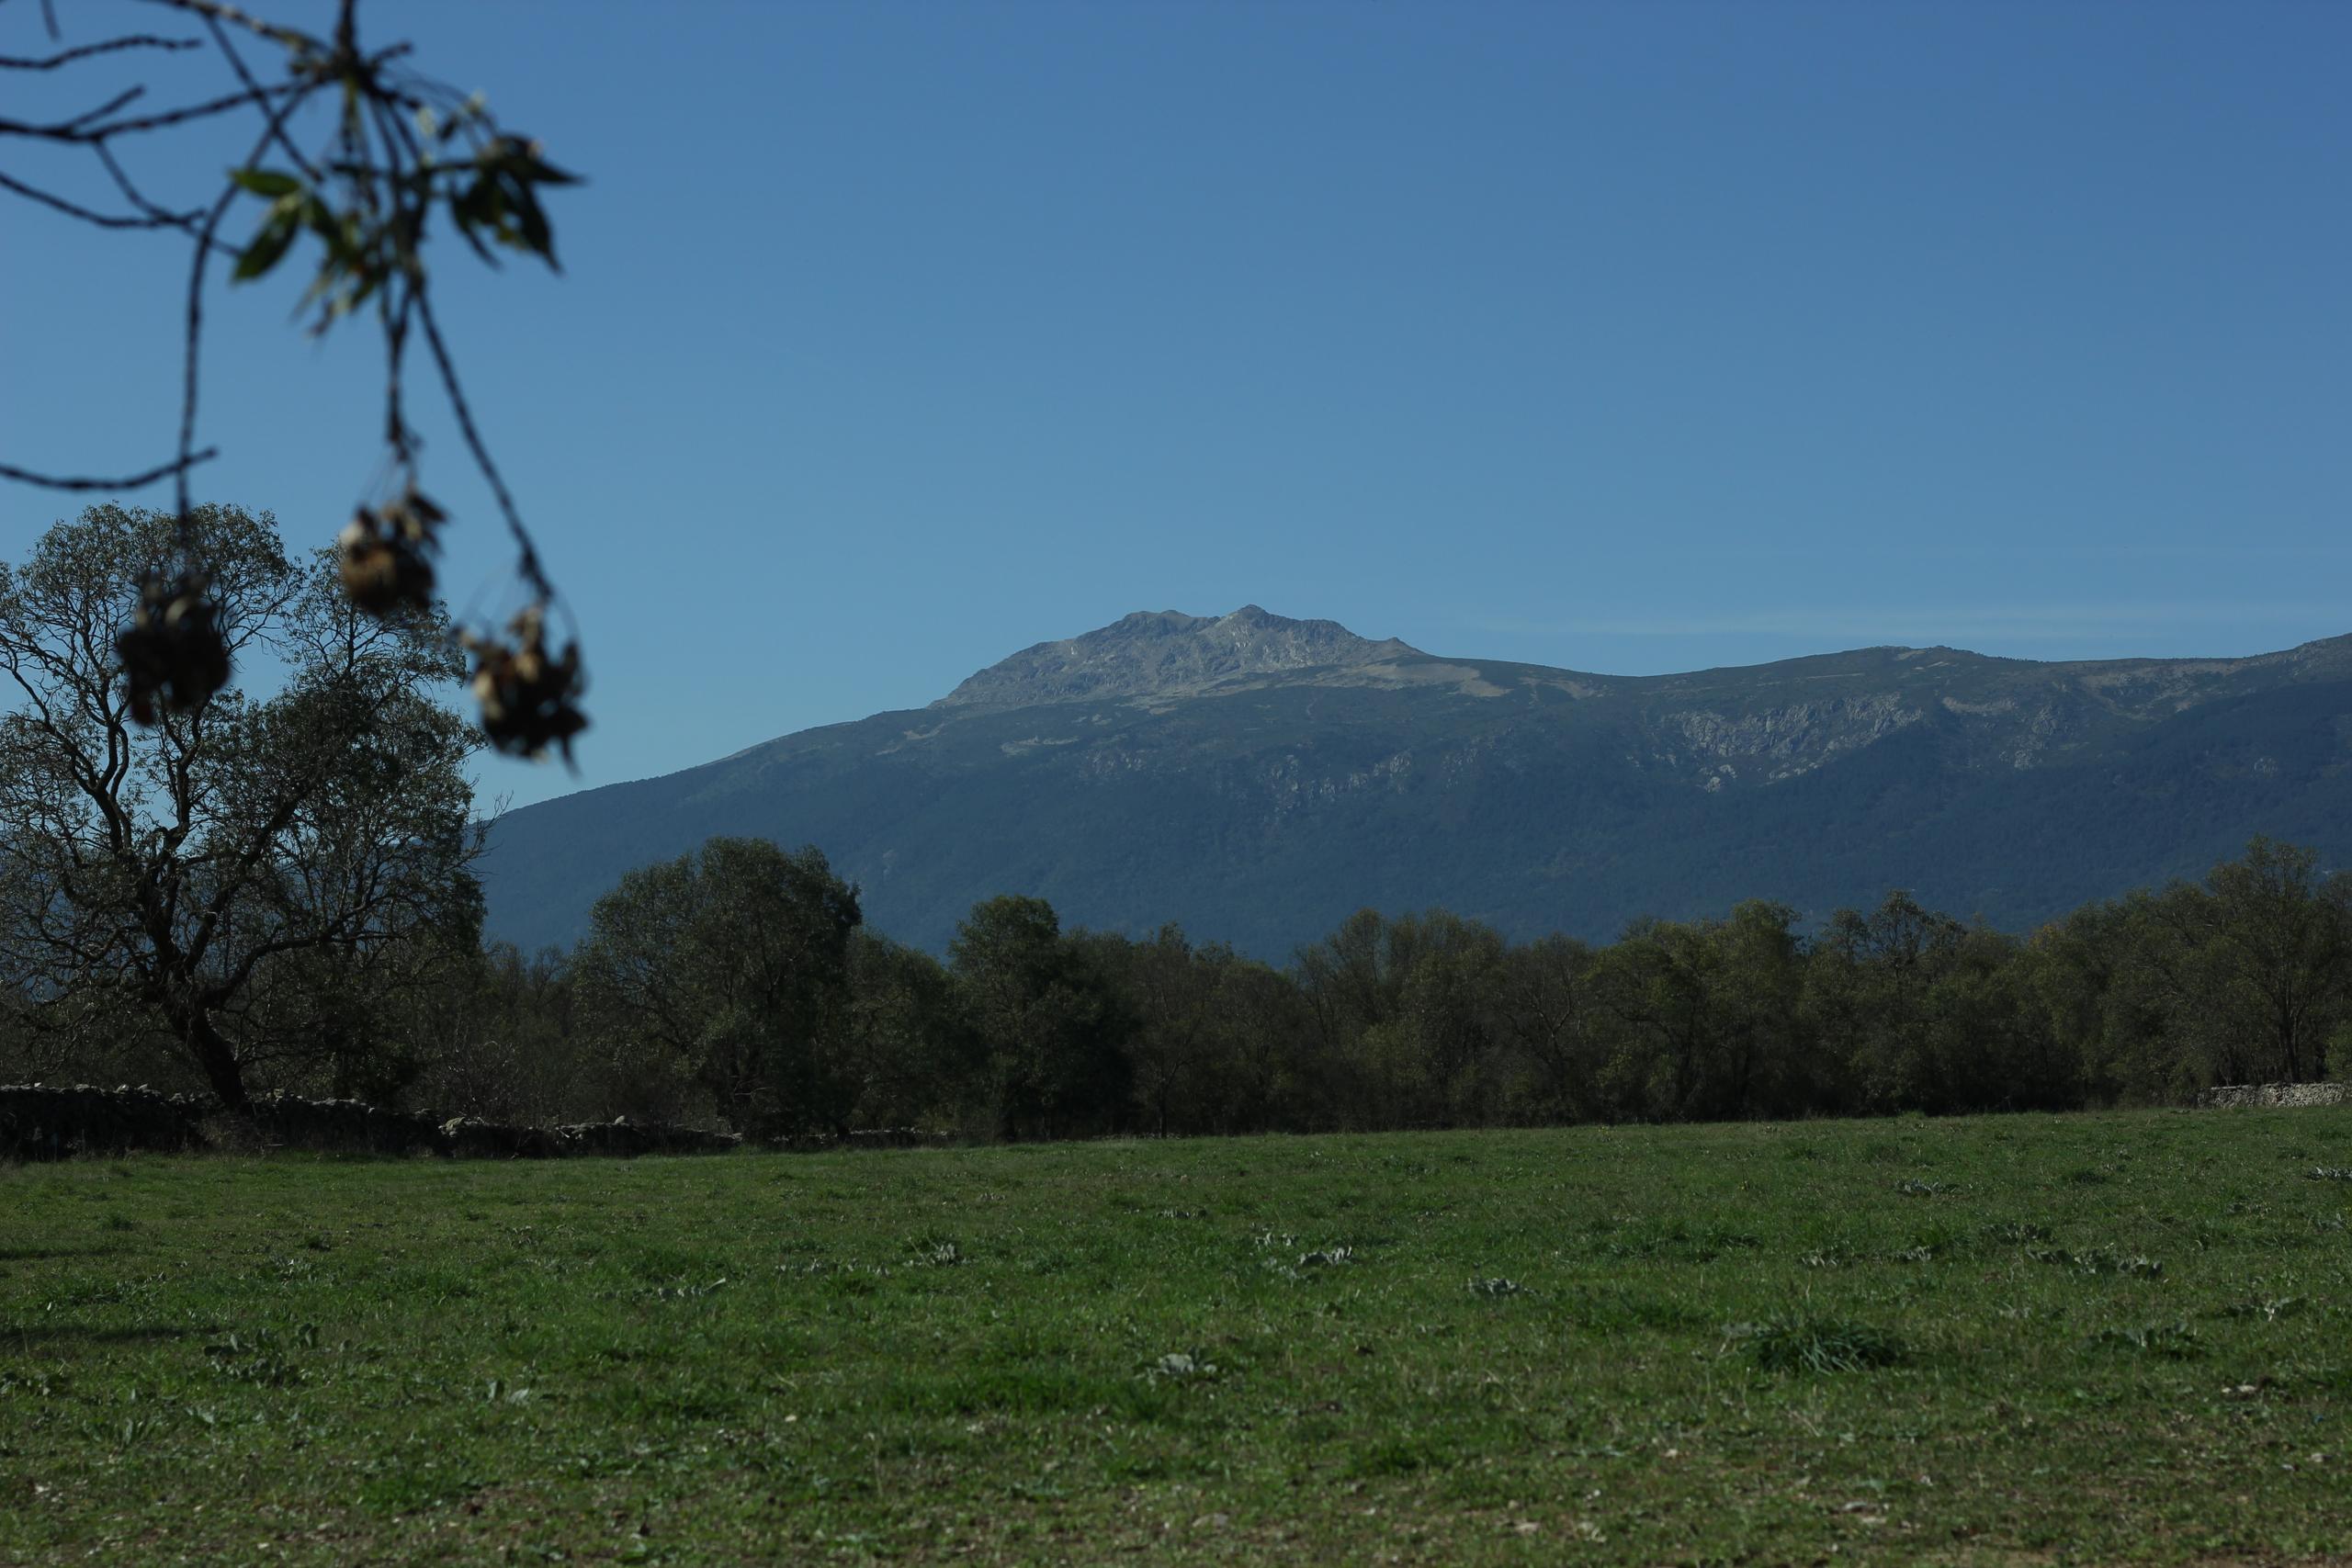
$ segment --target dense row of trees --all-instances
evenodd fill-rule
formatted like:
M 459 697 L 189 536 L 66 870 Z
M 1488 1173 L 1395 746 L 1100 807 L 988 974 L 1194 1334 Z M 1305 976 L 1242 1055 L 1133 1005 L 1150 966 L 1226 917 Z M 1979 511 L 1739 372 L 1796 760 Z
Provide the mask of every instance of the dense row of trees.
M 582 1113 L 652 1107 L 766 1133 L 911 1123 L 1006 1137 L 1481 1125 L 2023 1109 L 2178 1100 L 2212 1083 L 2352 1073 L 2352 877 L 2323 876 L 2311 852 L 2261 840 L 2205 880 L 2094 905 L 2023 940 L 1924 908 L 1901 892 L 1808 931 L 1786 907 L 1750 901 L 1718 920 L 1641 921 L 1601 948 L 1555 936 L 1520 944 L 1451 913 L 1356 914 L 1280 970 L 1169 928 L 1145 938 L 1064 929 L 1044 901 L 1006 896 L 976 906 L 943 963 L 863 930 L 852 890 L 811 851 L 717 840 L 695 857 L 634 874 L 596 908 L 592 936 L 568 959 L 499 956 L 481 995 L 538 1043 L 541 1089 Z
M 482 948 L 466 728 L 435 697 L 457 671 L 444 627 L 427 615 L 360 616 L 334 588 L 332 561 L 287 559 L 266 518 L 210 507 L 197 516 L 224 635 L 284 671 L 275 696 L 227 690 L 148 727 L 133 722 L 108 643 L 175 525 L 163 515 L 101 507 L 51 531 L 20 567 L 0 567 L 0 670 L 14 695 L 0 719 L 0 1077 L 134 1080 L 208 1089 L 231 1108 L 268 1086 L 522 1121 L 621 1114 L 712 1122 L 762 1135 L 909 1124 L 1005 1138 L 1968 1111 L 2177 1100 L 2213 1082 L 2352 1075 L 2352 874 L 2324 875 L 2312 852 L 2261 840 L 2204 880 L 2092 905 L 2023 939 L 1924 908 L 1902 892 L 1809 930 L 1788 907 L 1753 900 L 1713 920 L 1640 920 L 1605 947 L 1554 936 L 1521 943 L 1453 913 L 1359 913 L 1277 968 L 1170 927 L 1145 937 L 1065 929 L 1045 901 L 1001 896 L 974 907 L 943 961 L 865 930 L 857 895 L 815 851 L 733 839 L 631 874 L 594 908 L 591 934 L 570 953 Z
M 944 962 L 864 929 L 854 890 L 811 848 L 789 853 L 764 840 L 714 840 L 697 854 L 634 873 L 596 908 L 592 934 L 571 952 L 527 957 L 502 945 L 441 964 L 434 986 L 357 987 L 343 973 L 318 976 L 311 1002 L 334 1041 L 255 1060 L 260 1077 L 314 1089 L 353 1089 L 505 1120 L 629 1115 L 708 1121 L 762 1135 L 911 1124 L 990 1139 L 1990 1111 L 2177 1101 L 2214 1082 L 2352 1075 L 2352 878 L 2322 876 L 2310 852 L 2261 840 L 2205 880 L 2092 906 L 2023 940 L 1927 909 L 1900 892 L 1807 931 L 1786 907 L 1750 901 L 1718 920 L 1640 922 L 1599 948 L 1555 935 L 1523 943 L 1443 910 L 1392 918 L 1366 909 L 1278 968 L 1167 928 L 1145 938 L 1064 929 L 1043 900 L 1003 896 L 975 907 Z M 173 1069 L 170 1031 L 159 1021 L 146 1035 L 112 1035 L 116 1073 L 148 1077 Z

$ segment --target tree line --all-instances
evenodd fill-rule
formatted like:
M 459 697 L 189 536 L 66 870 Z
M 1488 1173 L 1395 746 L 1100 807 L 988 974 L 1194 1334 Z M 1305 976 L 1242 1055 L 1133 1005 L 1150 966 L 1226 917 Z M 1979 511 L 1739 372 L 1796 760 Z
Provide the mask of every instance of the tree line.
M 766 1134 L 908 1123 L 1002 1138 L 1387 1129 L 2059 1109 L 2180 1101 L 2216 1083 L 2352 1075 L 2352 876 L 2323 874 L 2313 852 L 2261 839 L 2205 878 L 2088 906 L 2022 939 L 1927 908 L 1901 891 L 1808 931 L 1787 906 L 1750 900 L 1715 920 L 1636 920 L 1616 942 L 1595 946 L 1555 934 L 1522 943 L 1442 908 L 1398 917 L 1363 909 L 1278 968 L 1167 926 L 1148 936 L 1064 929 L 1046 901 L 1008 895 L 975 906 L 942 961 L 862 929 L 854 895 L 814 850 L 718 839 L 693 856 L 633 874 L 596 907 L 589 936 L 569 955 L 493 961 L 516 1016 L 537 1010 L 547 1048 L 612 1086 L 613 1104 L 659 1095 L 664 1109 Z
M 763 840 L 715 839 L 694 854 L 631 873 L 595 908 L 589 934 L 572 949 L 529 955 L 500 943 L 358 973 L 320 971 L 297 1013 L 323 1022 L 300 1050 L 256 1054 L 255 1077 L 302 1089 L 513 1122 L 640 1117 L 705 1122 L 763 1138 L 909 1125 L 984 1141 L 2043 1110 L 2182 1101 L 2213 1083 L 2352 1076 L 2352 877 L 2322 874 L 2312 851 L 2260 840 L 2205 878 L 2091 905 L 2022 938 L 1926 908 L 1901 891 L 1806 931 L 1787 906 L 1751 900 L 1713 920 L 1640 920 L 1605 946 L 1554 935 L 1522 942 L 1444 909 L 1394 916 L 1363 909 L 1278 967 L 1168 927 L 1146 936 L 1065 928 L 1044 899 L 1005 895 L 974 906 L 943 960 L 865 928 L 854 889 L 812 847 L 788 852 Z M 111 1076 L 166 1077 L 187 1067 L 163 1020 L 106 1034 Z
M 1904 892 L 1810 927 L 1788 906 L 1750 900 L 1711 920 L 1638 919 L 1607 945 L 1554 935 L 1522 942 L 1454 912 L 1357 913 L 1277 967 L 1170 926 L 1142 936 L 1066 928 L 1045 900 L 1007 895 L 975 905 L 943 958 L 897 943 L 864 925 L 859 895 L 816 851 L 729 838 L 624 877 L 570 952 L 485 946 L 468 762 L 478 741 L 435 696 L 459 671 L 434 614 L 359 615 L 337 590 L 334 558 L 288 558 L 266 516 L 206 507 L 194 517 L 224 634 L 286 671 L 273 696 L 231 687 L 149 726 L 135 722 L 107 645 L 177 520 L 101 506 L 51 530 L 20 566 L 0 568 L 0 673 L 14 689 L 0 722 L 0 1078 L 141 1082 L 208 1089 L 232 1110 L 266 1087 L 508 1122 L 658 1117 L 774 1137 L 900 1125 L 1003 1139 L 1971 1111 L 2177 1102 L 2216 1082 L 2352 1077 L 2352 875 L 2324 873 L 2314 852 L 2260 839 L 2204 878 L 2089 905 L 2022 938 L 1924 908 Z

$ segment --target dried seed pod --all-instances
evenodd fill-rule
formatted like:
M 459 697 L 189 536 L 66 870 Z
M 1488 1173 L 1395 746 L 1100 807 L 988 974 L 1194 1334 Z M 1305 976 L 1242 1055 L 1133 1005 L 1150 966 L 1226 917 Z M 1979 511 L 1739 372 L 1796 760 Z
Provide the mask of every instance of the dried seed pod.
M 433 568 L 417 548 L 384 525 L 382 518 L 362 508 L 339 536 L 339 571 L 345 593 L 356 607 L 379 619 L 401 609 L 418 610 L 429 606 L 434 582 Z
M 141 602 L 129 626 L 119 633 L 114 646 L 125 673 L 132 718 L 143 726 L 159 721 L 159 708 L 183 712 L 196 710 L 226 685 L 232 673 L 231 656 L 218 624 L 218 611 L 201 577 L 189 571 L 173 579 L 151 575 L 141 586 Z
M 482 730 L 495 749 L 504 752 L 537 759 L 552 744 L 570 761 L 571 738 L 587 727 L 575 701 L 583 686 L 576 642 L 567 645 L 560 656 L 550 656 L 546 649 L 543 609 L 534 604 L 517 615 L 508 626 L 512 643 L 468 633 L 459 639 L 476 660 L 471 686 L 481 709 Z
M 412 484 L 405 487 L 401 496 L 384 508 L 385 517 L 404 535 L 425 547 L 435 547 L 435 533 L 447 519 L 447 512 Z
M 347 597 L 361 611 L 380 619 L 401 610 L 420 611 L 429 608 L 435 580 L 430 558 L 438 549 L 435 529 L 447 519 L 443 510 L 412 486 L 379 513 L 361 506 L 339 536 L 339 570 Z

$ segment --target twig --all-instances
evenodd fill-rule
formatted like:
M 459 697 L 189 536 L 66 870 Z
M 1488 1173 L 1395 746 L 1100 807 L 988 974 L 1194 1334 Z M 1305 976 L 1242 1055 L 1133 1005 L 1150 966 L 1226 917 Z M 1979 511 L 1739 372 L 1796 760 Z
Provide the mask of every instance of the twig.
M 405 466 L 413 461 L 413 441 L 403 416 L 404 356 L 407 333 L 418 289 L 413 277 L 396 277 L 384 292 L 379 311 L 384 331 L 387 367 L 386 434 L 395 459 Z M 406 245 L 411 254 L 422 245 L 429 201 L 412 207 L 404 196 L 402 181 L 398 177 L 404 145 L 415 162 L 413 146 L 402 143 L 399 118 L 379 99 L 369 106 L 378 136 L 384 141 L 389 168 L 388 186 L 396 219 L 408 228 Z
M 519 512 L 481 436 L 424 288 L 414 288 L 414 307 L 462 434 L 477 464 L 491 487 L 518 549 L 517 571 L 543 600 L 553 600 L 554 592 L 541 567 L 533 542 L 519 515 Z
M 178 226 L 169 219 L 142 215 L 112 215 L 101 213 L 24 183 L 0 171 L 0 187 L 67 215 L 99 227 L 114 229 L 138 229 Z
M 209 447 L 185 457 L 136 474 L 117 478 L 71 477 L 48 476 L 0 462 L 0 478 L 39 487 L 71 491 L 125 491 L 141 488 L 217 457 L 219 449 Z
M 70 49 L 45 58 L 0 56 L 0 69 L 43 72 L 53 70 L 78 60 L 115 51 L 142 48 L 178 51 L 201 48 L 201 40 L 168 39 L 151 35 L 133 35 Z
M 144 96 L 146 90 L 143 85 L 132 85 L 97 107 L 59 123 L 57 129 L 62 131 L 80 131 L 89 121 L 100 119 Z
M 145 89 L 134 87 L 98 107 L 63 121 L 40 124 L 0 118 L 0 135 L 80 144 L 100 141 L 119 135 L 142 133 L 234 110 L 256 100 L 256 93 L 243 92 L 166 111 L 94 126 L 87 123 L 140 96 Z M 281 96 L 311 90 L 316 83 L 293 82 L 258 90 L 260 97 Z
M 119 135 L 143 133 L 196 119 L 233 111 L 261 97 L 282 96 L 309 93 L 317 84 L 309 82 L 290 82 L 259 89 L 254 93 L 242 92 L 175 109 L 94 127 L 74 140 L 103 139 Z
M 225 28 L 218 18 L 207 16 L 204 19 L 220 51 L 229 62 L 239 80 L 258 105 L 264 102 L 262 86 L 251 73 L 232 41 Z M 277 143 L 300 169 L 315 183 L 322 181 L 320 172 L 281 129 L 277 137 Z
M 136 208 L 156 220 L 157 225 L 179 228 L 193 235 L 197 232 L 200 211 L 174 213 L 147 197 L 138 187 L 106 144 L 98 143 L 91 149 L 127 199 Z M 242 254 L 237 248 L 215 242 L 216 248 L 234 254 Z
M 210 209 L 197 237 L 187 299 L 183 399 L 177 449 L 179 460 L 175 473 L 175 525 L 183 547 L 190 544 L 188 531 L 192 525 L 192 508 L 187 469 L 193 446 L 198 401 L 201 333 L 202 286 L 217 228 L 241 189 L 233 183 L 227 186 Z M 266 150 L 291 112 L 305 99 L 314 84 L 306 84 L 279 102 L 243 164 L 250 165 Z
M 326 51 L 321 40 L 292 28 L 265 22 L 233 6 L 216 0 L 148 0 L 152 4 L 182 13 L 226 22 L 284 46 L 311 49 L 322 54 Z

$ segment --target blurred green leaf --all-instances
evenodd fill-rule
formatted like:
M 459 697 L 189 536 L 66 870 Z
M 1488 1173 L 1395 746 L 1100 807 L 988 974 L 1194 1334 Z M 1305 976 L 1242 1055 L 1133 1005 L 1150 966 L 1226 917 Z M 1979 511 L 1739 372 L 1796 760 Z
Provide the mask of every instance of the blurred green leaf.
M 284 210 L 274 210 L 243 250 L 232 275 L 232 282 L 248 281 L 265 276 L 281 260 L 298 231 L 294 213 Z
M 231 178 L 237 186 L 254 195 L 274 199 L 295 194 L 303 189 L 302 183 L 293 175 L 280 172 L 248 168 L 232 171 Z
M 558 265 L 553 251 L 551 229 L 529 185 L 517 182 L 514 194 L 514 209 L 524 247 L 548 260 L 552 267 Z

